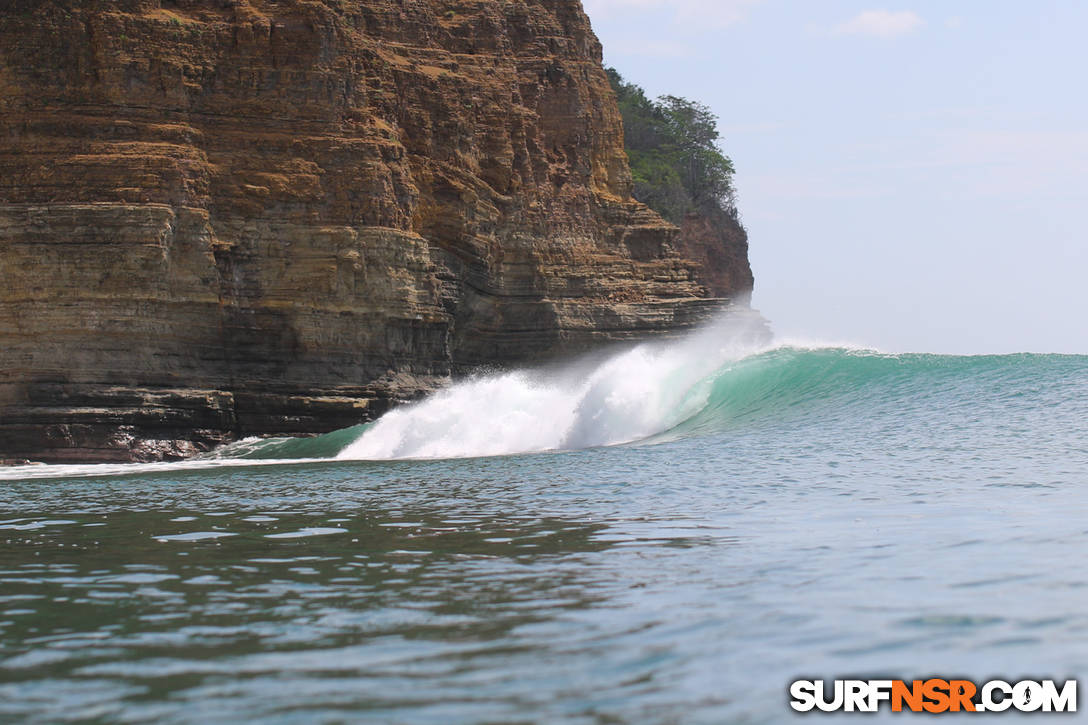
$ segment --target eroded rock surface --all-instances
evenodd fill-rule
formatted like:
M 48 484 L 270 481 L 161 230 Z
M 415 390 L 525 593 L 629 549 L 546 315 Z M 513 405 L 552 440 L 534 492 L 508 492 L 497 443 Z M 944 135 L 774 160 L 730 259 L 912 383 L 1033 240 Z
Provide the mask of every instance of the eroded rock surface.
M 690 326 L 752 287 L 747 262 L 733 255 L 729 275 L 701 273 L 706 242 L 679 240 L 680 231 L 632 199 L 620 117 L 600 63 L 601 49 L 577 0 L 321 0 L 13 0 L 0 13 L 0 456 L 62 461 L 149 460 L 185 456 L 242 435 L 321 432 L 361 422 L 476 365 L 519 363 Z

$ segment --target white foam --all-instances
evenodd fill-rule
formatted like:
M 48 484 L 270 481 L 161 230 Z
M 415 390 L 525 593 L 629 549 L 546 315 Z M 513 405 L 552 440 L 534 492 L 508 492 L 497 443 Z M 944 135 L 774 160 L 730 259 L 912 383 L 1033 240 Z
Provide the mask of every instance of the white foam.
M 315 459 L 213 459 L 209 458 L 169 462 L 98 464 L 47 464 L 4 466 L 0 467 L 0 480 L 21 480 L 112 476 L 211 469 L 229 466 L 240 467 L 250 467 L 313 463 Z
M 159 535 L 151 537 L 160 542 L 170 542 L 174 541 L 181 542 L 198 541 L 236 536 L 237 533 L 217 531 L 201 531 L 170 535 Z
M 768 348 L 762 317 L 738 312 L 726 316 L 681 340 L 644 343 L 593 363 L 574 362 L 559 370 L 521 371 L 474 377 L 436 393 L 423 401 L 388 412 L 336 457 L 369 460 L 474 457 L 573 449 L 619 444 L 644 439 L 682 422 L 704 405 L 694 386 L 724 364 Z
M 343 533 L 347 533 L 348 530 L 340 527 L 309 527 L 295 531 L 264 535 L 267 539 L 289 539 L 331 535 Z

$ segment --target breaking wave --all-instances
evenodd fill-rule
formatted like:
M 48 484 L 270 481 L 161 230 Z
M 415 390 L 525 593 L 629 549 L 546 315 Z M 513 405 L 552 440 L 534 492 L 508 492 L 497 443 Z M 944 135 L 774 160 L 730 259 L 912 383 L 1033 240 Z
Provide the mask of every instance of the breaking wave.
M 641 443 L 657 443 L 755 425 L 779 424 L 807 414 L 831 426 L 868 417 L 887 426 L 907 412 L 922 415 L 959 406 L 968 411 L 982 388 L 996 395 L 1015 395 L 1047 378 L 1059 383 L 1048 388 L 1057 392 L 1062 380 L 1083 379 L 1088 357 L 1026 354 L 969 356 L 884 353 L 869 349 L 769 342 L 764 321 L 756 315 L 735 313 L 683 338 L 643 343 L 611 354 L 547 367 L 472 376 L 422 400 L 396 408 L 373 422 L 310 438 L 247 438 L 198 458 L 176 463 L 18 467 L 0 468 L 0 479 L 136 473 L 184 468 L 339 460 L 390 460 L 483 457 Z
M 767 421 L 780 421 L 817 410 L 831 424 L 836 418 L 951 404 L 957 399 L 969 406 L 968 388 L 991 376 L 1031 377 L 1024 366 L 1034 360 L 1062 357 L 1033 355 L 959 356 L 929 354 L 891 354 L 860 348 L 770 343 L 759 318 L 734 314 L 682 339 L 644 343 L 597 360 L 584 360 L 553 368 L 476 375 L 421 400 L 395 409 L 374 422 L 311 439 L 249 439 L 223 449 L 215 455 L 231 458 L 333 458 L 341 460 L 386 460 L 477 457 L 579 449 L 640 442 L 656 443 Z

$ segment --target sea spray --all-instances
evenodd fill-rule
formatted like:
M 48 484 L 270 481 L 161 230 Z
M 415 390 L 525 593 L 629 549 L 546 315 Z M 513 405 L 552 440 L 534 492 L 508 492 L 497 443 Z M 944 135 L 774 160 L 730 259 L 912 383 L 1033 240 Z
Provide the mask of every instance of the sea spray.
M 729 361 L 743 358 L 767 347 L 769 337 L 763 319 L 750 311 L 730 311 L 685 338 L 643 343 L 593 362 L 581 360 L 556 368 L 473 376 L 423 400 L 387 413 L 338 454 L 339 459 L 379 459 L 472 457 L 582 448 L 632 442 L 667 430 L 699 411 L 706 404 L 705 396 L 692 394 L 698 383 Z

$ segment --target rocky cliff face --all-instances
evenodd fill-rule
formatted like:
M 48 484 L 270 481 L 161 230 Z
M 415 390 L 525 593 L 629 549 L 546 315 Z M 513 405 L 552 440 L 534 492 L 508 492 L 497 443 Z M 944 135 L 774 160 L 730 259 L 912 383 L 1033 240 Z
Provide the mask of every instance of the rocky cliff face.
M 706 284 L 677 229 L 631 198 L 621 121 L 600 63 L 600 47 L 577 0 L 12 0 L 0 14 L 0 458 L 48 460 L 141 460 L 185 455 L 245 434 L 320 432 L 360 422 L 475 365 L 523 361 L 689 326 L 752 285 L 746 261 L 728 283 Z

